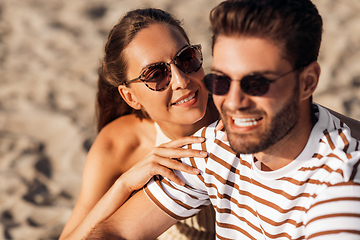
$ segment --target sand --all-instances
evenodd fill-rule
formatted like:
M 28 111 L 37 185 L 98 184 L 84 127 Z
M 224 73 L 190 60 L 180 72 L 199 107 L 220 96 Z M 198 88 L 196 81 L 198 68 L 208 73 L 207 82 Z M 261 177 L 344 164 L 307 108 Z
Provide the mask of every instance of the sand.
M 204 52 L 206 72 L 211 64 L 211 45 L 208 18 L 209 10 L 221 1 L 217 0 L 185 0 L 181 1 L 161 0 L 42 0 L 0 0 L 0 239 L 57 239 L 73 208 L 81 187 L 81 176 L 87 152 L 96 136 L 94 112 L 94 104 L 96 91 L 97 71 L 108 31 L 126 11 L 139 7 L 158 7 L 171 12 L 182 21 L 193 43 L 202 43 Z M 322 71 L 320 82 L 314 98 L 319 103 L 352 117 L 360 120 L 360 0 L 315 0 L 324 21 L 324 38 L 320 56 Z

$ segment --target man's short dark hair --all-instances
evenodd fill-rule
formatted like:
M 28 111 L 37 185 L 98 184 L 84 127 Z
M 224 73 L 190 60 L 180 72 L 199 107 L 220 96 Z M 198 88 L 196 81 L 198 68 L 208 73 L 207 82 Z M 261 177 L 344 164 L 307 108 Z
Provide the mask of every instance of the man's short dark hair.
M 289 61 L 296 68 L 308 65 L 312 62 L 317 60 L 321 42 L 323 26 L 322 19 L 315 5 L 309 0 L 229 0 L 221 3 L 211 11 L 210 18 L 213 35 L 213 47 L 219 35 L 232 36 L 258 37 L 269 40 L 279 47 L 282 51 L 283 57 Z

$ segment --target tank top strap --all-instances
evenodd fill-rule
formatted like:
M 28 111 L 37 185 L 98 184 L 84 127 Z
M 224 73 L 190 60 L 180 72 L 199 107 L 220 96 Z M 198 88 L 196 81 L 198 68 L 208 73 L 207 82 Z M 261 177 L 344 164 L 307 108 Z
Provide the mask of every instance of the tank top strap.
M 155 121 L 154 123 L 156 131 L 156 141 L 155 146 L 158 146 L 164 143 L 169 142 L 172 140 L 164 134 L 159 126 Z

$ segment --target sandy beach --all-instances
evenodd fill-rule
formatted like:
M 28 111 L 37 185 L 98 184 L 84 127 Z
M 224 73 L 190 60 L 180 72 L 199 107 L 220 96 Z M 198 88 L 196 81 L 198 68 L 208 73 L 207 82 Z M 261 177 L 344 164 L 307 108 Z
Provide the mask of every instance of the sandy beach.
M 80 191 L 82 171 L 87 152 L 96 136 L 94 108 L 98 67 L 109 30 L 126 11 L 140 7 L 156 7 L 168 11 L 181 20 L 193 44 L 201 43 L 204 51 L 205 71 L 208 72 L 211 64 L 211 41 L 208 17 L 210 10 L 221 0 L 185 0 L 181 1 L 159 0 L 0 0 L 0 239 L 32 240 L 39 239 L 58 239 L 63 227 L 70 215 Z M 313 99 L 317 102 L 360 121 L 360 0 L 314 0 L 324 20 L 324 34 L 319 61 L 322 67 L 320 82 Z

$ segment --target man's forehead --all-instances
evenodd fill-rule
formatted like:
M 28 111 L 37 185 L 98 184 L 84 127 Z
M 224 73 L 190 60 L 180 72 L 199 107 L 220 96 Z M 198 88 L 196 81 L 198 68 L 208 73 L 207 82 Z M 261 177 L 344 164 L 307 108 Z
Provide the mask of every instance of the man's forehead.
M 279 47 L 269 40 L 264 38 L 243 36 L 222 36 L 217 37 L 215 44 L 214 43 L 212 70 L 225 72 L 234 71 L 247 73 L 248 72 L 261 71 L 276 70 L 283 64 L 290 63 L 283 58 Z

